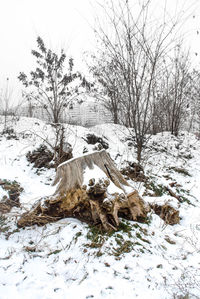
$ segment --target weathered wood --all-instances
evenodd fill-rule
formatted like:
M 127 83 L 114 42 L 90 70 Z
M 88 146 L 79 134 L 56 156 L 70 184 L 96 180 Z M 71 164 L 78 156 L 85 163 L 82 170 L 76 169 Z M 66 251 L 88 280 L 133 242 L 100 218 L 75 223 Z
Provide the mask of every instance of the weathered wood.
M 54 182 L 57 186 L 55 194 L 45 199 L 41 199 L 30 211 L 22 215 L 18 222 L 18 226 L 22 227 L 28 225 L 36 224 L 40 225 L 66 217 L 74 217 L 88 223 L 96 223 L 100 222 L 105 230 L 115 230 L 119 223 L 119 214 L 130 219 L 144 221 L 150 208 L 144 202 L 137 192 L 132 188 L 117 169 L 114 163 L 105 150 L 98 152 L 94 152 L 68 161 L 59 165 Z M 103 171 L 104 177 L 100 178 L 87 178 L 88 183 L 84 186 L 84 173 L 87 168 L 92 169 L 96 167 L 99 172 Z M 113 183 L 118 187 L 114 192 L 110 193 L 109 185 Z M 125 188 L 133 191 L 128 194 Z
M 116 167 L 109 155 L 105 150 L 101 150 L 75 158 L 63 163 L 58 166 L 56 176 L 53 185 L 58 184 L 56 191 L 56 193 L 60 192 L 60 193 L 68 191 L 75 188 L 80 188 L 83 184 L 83 179 L 84 169 L 88 168 L 93 169 L 94 165 L 98 166 L 115 185 L 124 191 L 124 186 L 130 186 Z

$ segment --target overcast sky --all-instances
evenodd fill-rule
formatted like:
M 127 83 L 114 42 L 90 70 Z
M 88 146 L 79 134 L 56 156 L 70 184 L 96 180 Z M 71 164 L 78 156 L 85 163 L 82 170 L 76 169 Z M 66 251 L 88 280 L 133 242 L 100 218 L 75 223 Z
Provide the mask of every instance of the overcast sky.
M 33 58 L 31 54 L 31 49 L 36 49 L 36 39 L 39 34 L 44 40 L 45 44 L 50 47 L 59 52 L 61 48 L 64 48 L 68 54 L 74 56 L 79 64 L 82 59 L 82 51 L 92 48 L 92 25 L 93 27 L 92 9 L 89 0 L 0 0 L 0 67 L 1 71 L 0 78 L 0 87 L 4 83 L 6 78 L 9 77 L 12 86 L 20 88 L 16 78 L 20 71 L 30 72 L 33 62 Z
M 12 87 L 19 89 L 19 85 L 16 78 L 20 71 L 28 72 L 32 69 L 33 61 L 30 50 L 36 48 L 36 39 L 38 35 L 42 37 L 48 46 L 58 51 L 63 47 L 68 54 L 74 56 L 78 64 L 81 64 L 82 56 L 82 52 L 90 49 L 94 49 L 95 42 L 92 32 L 92 28 L 94 24 L 94 7 L 90 3 L 94 4 L 95 0 L 0 0 L 0 67 L 1 71 L 0 78 L 0 88 L 9 76 Z M 191 10 L 190 20 L 184 28 L 187 36 L 187 45 L 191 45 L 191 54 L 194 60 L 195 64 L 200 65 L 200 34 L 196 34 L 198 30 L 200 33 L 200 0 L 168 0 L 168 6 L 171 11 L 186 9 L 194 3 Z M 160 2 L 164 4 L 165 0 L 152 0 Z M 199 52 L 199 56 L 194 54 Z M 99 0 L 100 3 L 104 0 Z

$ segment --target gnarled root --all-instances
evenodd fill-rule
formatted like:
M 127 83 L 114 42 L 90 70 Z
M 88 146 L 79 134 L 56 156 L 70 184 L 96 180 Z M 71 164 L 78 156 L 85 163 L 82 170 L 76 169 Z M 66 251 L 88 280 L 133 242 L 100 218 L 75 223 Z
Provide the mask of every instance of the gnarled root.
M 32 208 L 30 212 L 27 212 L 22 215 L 18 222 L 18 226 L 22 227 L 25 226 L 29 226 L 35 224 L 42 225 L 66 217 L 73 217 L 88 223 L 96 223 L 100 221 L 103 227 L 106 231 L 115 230 L 119 225 L 119 220 L 118 215 L 134 220 L 144 220 L 147 215 L 148 209 L 139 195 L 137 191 L 135 191 L 127 195 L 122 192 L 121 194 L 117 193 L 111 194 L 107 194 L 108 180 L 101 179 L 96 182 L 90 180 L 88 186 L 83 186 L 83 188 L 73 189 L 64 194 L 60 194 L 41 200 Z
M 91 207 L 93 219 L 95 223 L 98 218 L 97 218 L 98 216 L 100 220 L 104 229 L 107 231 L 113 230 L 117 230 L 115 229 L 117 228 L 110 223 L 109 222 L 107 217 L 106 212 L 104 212 L 99 202 L 94 200 L 90 200 Z M 94 216 L 95 213 L 95 218 Z

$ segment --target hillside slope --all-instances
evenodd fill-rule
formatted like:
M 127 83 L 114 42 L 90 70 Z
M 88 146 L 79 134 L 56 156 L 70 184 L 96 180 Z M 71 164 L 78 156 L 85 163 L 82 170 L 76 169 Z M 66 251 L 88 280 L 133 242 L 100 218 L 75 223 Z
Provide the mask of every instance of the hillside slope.
M 35 226 L 22 229 L 17 228 L 16 223 L 17 218 L 41 197 L 52 194 L 56 189 L 50 185 L 55 176 L 55 169 L 37 169 L 25 159 L 27 152 L 37 148 L 45 140 L 52 144 L 54 137 L 54 128 L 50 125 L 36 119 L 22 118 L 13 124 L 14 134 L 0 135 L 0 181 L 12 182 L 17 181 L 23 189 L 20 195 L 21 207 L 14 207 L 9 213 L 0 216 L 0 298 L 44 298 L 77 298 L 81 299 L 92 298 L 155 298 L 200 298 L 200 183 L 200 141 L 192 134 L 182 132 L 179 137 L 175 137 L 166 132 L 151 137 L 145 149 L 143 165 L 147 181 L 141 182 L 129 181 L 139 192 L 144 199 L 150 203 L 159 204 L 168 203 L 180 211 L 180 223 L 172 226 L 166 225 L 162 219 L 153 212 L 149 214 L 148 223 L 139 223 L 132 221 L 122 220 L 119 230 L 111 235 L 100 232 L 97 227 L 91 227 L 75 219 L 64 219 L 41 227 Z M 119 169 L 127 166 L 128 162 L 136 162 L 136 156 L 134 143 L 129 130 L 121 126 L 112 124 L 96 126 L 88 129 L 82 127 L 66 125 L 66 140 L 72 145 L 74 158 L 98 148 L 100 144 L 87 144 L 87 134 L 94 134 L 102 138 L 109 146 L 108 151 Z M 9 194 L 0 184 L 0 198 Z M 168 192 L 169 188 L 177 198 Z M 0 133 L 4 126 L 0 125 Z

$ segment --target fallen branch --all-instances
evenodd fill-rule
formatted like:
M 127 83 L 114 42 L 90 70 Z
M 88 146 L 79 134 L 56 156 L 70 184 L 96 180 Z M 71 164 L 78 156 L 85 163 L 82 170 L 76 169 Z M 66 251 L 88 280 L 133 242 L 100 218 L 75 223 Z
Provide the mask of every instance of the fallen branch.
M 181 196 L 176 195 L 169 187 L 165 186 L 165 188 L 169 193 L 172 197 L 176 198 L 181 204 L 182 202 Z

